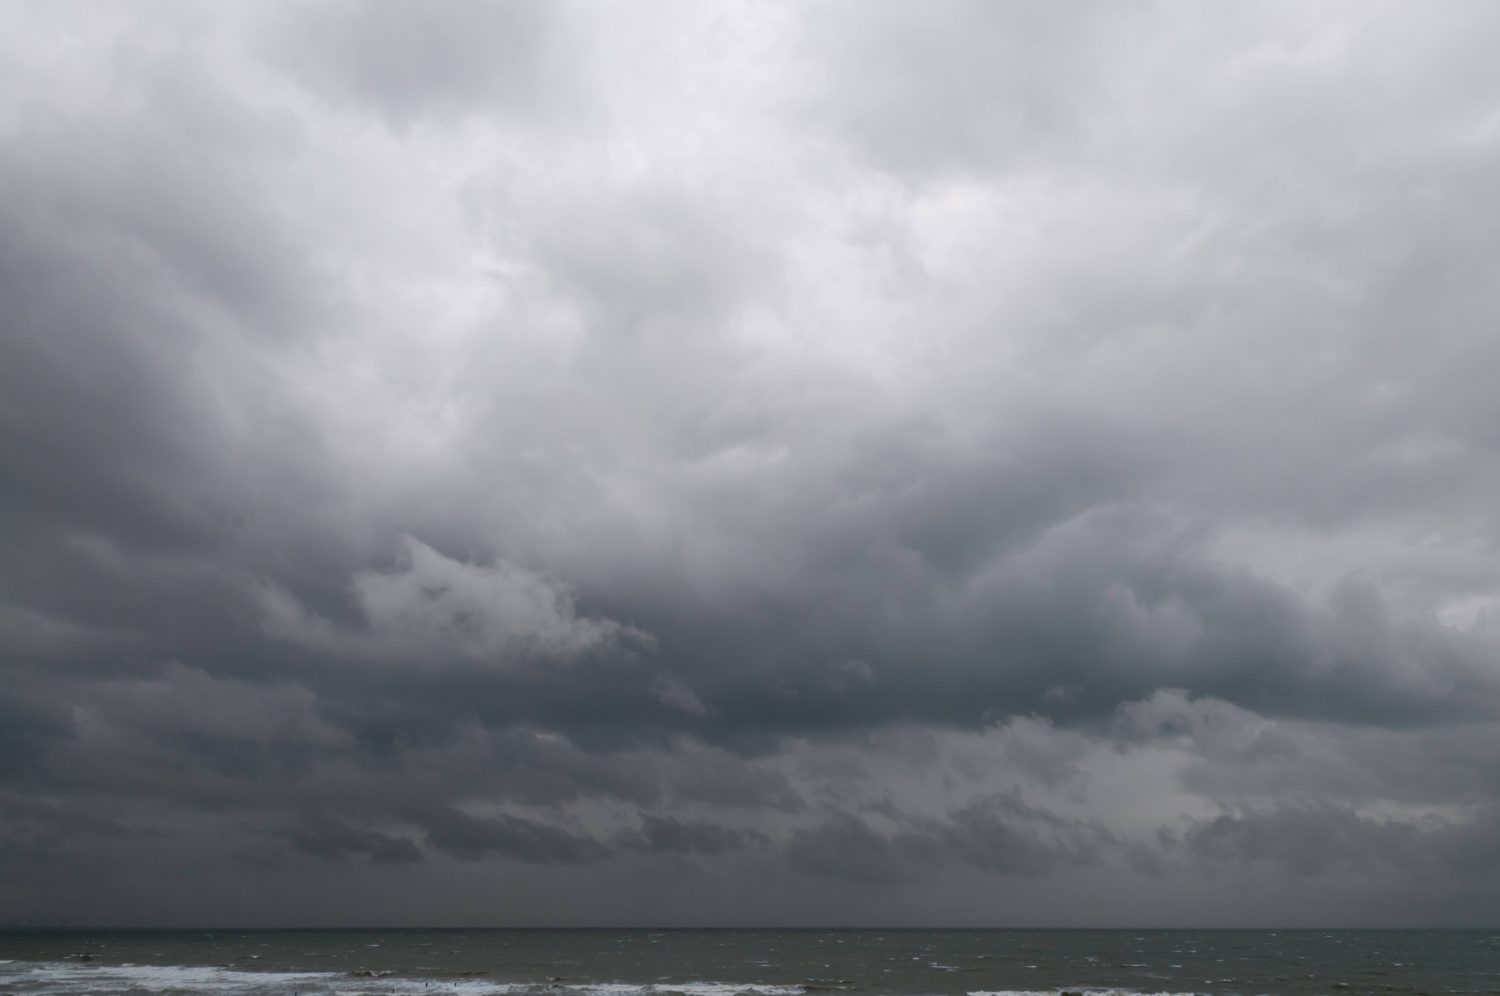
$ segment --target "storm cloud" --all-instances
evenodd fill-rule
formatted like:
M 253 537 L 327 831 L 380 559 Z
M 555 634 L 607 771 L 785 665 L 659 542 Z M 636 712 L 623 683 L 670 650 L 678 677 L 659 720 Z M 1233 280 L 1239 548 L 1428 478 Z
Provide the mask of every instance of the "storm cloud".
M 1491 51 L 1500 13 L 1488 3 L 926 3 L 228 3 L 0 4 L 0 875 L 0 920 L 64 923 L 1475 923 L 1500 917 L 1500 402 L 1491 373 L 1500 367 L 1500 68 Z

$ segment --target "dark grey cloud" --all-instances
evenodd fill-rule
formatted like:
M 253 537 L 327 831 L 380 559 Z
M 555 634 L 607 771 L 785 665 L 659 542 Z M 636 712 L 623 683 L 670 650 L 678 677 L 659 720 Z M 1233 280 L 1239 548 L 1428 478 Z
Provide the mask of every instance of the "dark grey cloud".
M 287 833 L 288 839 L 299 851 L 328 860 L 336 861 L 356 857 L 379 863 L 408 863 L 421 861 L 421 853 L 413 843 L 406 838 L 355 827 L 334 818 L 324 817 L 310 820 L 292 828 Z
M 1118 846 L 1104 828 L 1067 819 L 1006 793 L 978 797 L 943 820 L 914 820 L 888 807 L 877 807 L 896 826 L 886 833 L 861 816 L 846 814 L 797 834 L 787 849 L 791 862 L 815 875 L 873 885 L 914 880 L 954 863 L 1002 876 L 1042 877 L 1065 867 L 1096 862 Z
M 603 845 L 589 837 L 519 817 L 503 814 L 492 817 L 474 817 L 453 808 L 433 815 L 427 827 L 427 837 L 434 846 L 463 860 L 479 860 L 492 853 L 528 862 L 573 864 L 602 858 L 607 853 Z
M 641 827 L 638 833 L 628 834 L 621 838 L 620 847 L 650 853 L 712 856 L 751 847 L 765 847 L 770 840 L 761 832 L 740 830 L 700 820 L 683 820 L 643 813 L 641 817 Z
M 900 831 L 887 835 L 873 829 L 856 815 L 843 815 L 830 822 L 798 832 L 788 847 L 788 859 L 796 866 L 815 876 L 846 880 L 863 885 L 880 885 L 909 880 L 930 872 L 942 862 L 944 856 L 937 841 L 920 833 Z
M 43 773 L 46 748 L 53 741 L 68 734 L 71 725 L 63 704 L 32 696 L 22 697 L 10 692 L 2 692 L 0 696 L 0 764 L 0 778 L 19 781 L 29 775 Z
M 393 922 L 410 909 L 494 912 L 484 883 L 516 880 L 515 907 L 577 922 L 631 894 L 725 916 L 708 894 L 744 893 L 743 918 L 1012 920 L 1100 889 L 1115 897 L 1183 895 L 1182 916 L 1276 919 L 1242 884 L 1263 875 L 1332 918 L 1423 907 L 1435 921 L 1490 916 L 1500 694 L 1500 562 L 1496 562 L 1495 229 L 1496 71 L 1489 6 L 1456 2 L 1426 11 L 1272 3 L 1208 14 L 1167 5 L 869 4 L 621 8 L 568 4 L 231 4 L 209 15 L 170 1 L 137 13 L 84 3 L 0 12 L 0 826 L 17 884 L 0 914 L 80 920 L 79 882 L 107 883 L 99 914 L 140 923 L 202 914 L 192 882 L 224 883 L 221 923 L 356 888 Z M 974 883 L 1005 882 L 1004 910 Z
M 1182 837 L 1179 845 L 1195 858 L 1209 865 L 1231 863 L 1280 869 L 1297 876 L 1316 876 L 1332 870 L 1375 875 L 1403 874 L 1408 876 L 1447 875 L 1455 870 L 1491 881 L 1500 867 L 1500 852 L 1493 846 L 1494 816 L 1492 809 L 1462 823 L 1433 817 L 1418 819 L 1366 817 L 1350 807 L 1333 804 L 1289 804 L 1272 809 L 1231 811 L 1193 825 Z

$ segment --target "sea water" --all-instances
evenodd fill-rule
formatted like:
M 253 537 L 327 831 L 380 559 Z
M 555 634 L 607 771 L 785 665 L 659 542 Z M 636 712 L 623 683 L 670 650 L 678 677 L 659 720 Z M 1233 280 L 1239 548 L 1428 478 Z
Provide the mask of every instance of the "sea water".
M 0 931 L 0 993 L 81 996 L 109 994 L 213 994 L 217 996 L 328 996 L 332 994 L 578 996 L 802 996 L 827 992 L 863 996 L 997 996 L 1001 994 L 1087 994 L 1500 993 L 1500 931 L 1476 930 L 597 930 Z

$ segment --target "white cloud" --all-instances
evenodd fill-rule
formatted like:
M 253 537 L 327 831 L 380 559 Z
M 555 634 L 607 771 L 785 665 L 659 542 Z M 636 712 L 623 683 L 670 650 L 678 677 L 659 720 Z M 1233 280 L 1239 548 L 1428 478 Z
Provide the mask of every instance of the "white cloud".
M 392 570 L 363 570 L 353 576 L 349 590 L 367 625 L 357 630 L 343 628 L 301 606 L 290 594 L 272 585 L 262 585 L 260 598 L 267 631 L 275 636 L 343 654 L 437 664 L 458 660 L 503 665 L 535 660 L 564 661 L 649 643 L 648 635 L 614 620 L 580 614 L 571 591 L 565 585 L 542 578 L 502 559 L 487 565 L 451 559 L 410 536 L 402 538 L 400 559 Z

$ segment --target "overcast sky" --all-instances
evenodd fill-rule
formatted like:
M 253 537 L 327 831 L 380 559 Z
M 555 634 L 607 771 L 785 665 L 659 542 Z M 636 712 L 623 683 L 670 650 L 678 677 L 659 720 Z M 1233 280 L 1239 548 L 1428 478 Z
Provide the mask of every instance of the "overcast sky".
M 1495 924 L 1500 917 L 1500 10 L 1494 3 L 800 2 L 5 2 L 0 5 L 0 921 L 137 924 Z

